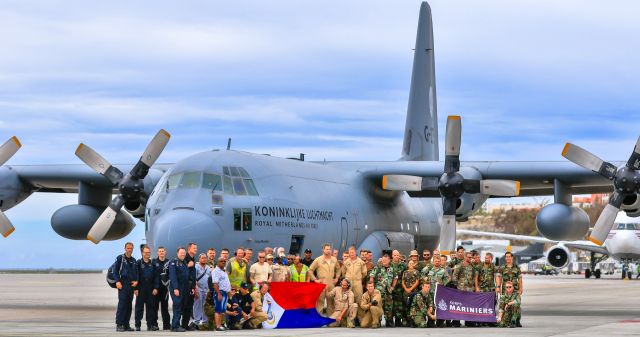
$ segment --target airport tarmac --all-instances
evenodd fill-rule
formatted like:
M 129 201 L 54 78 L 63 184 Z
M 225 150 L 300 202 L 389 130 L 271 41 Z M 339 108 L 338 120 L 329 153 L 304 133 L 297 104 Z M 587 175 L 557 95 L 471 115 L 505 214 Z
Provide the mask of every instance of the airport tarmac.
M 212 334 L 234 336 L 349 336 L 357 335 L 376 336 L 395 335 L 399 336 L 426 335 L 449 336 L 604 336 L 621 336 L 640 335 L 640 280 L 620 280 L 618 274 L 613 278 L 587 280 L 580 276 L 524 276 L 525 292 L 523 300 L 523 328 L 455 328 L 433 329 L 383 328 L 375 330 L 335 328 L 274 330 L 230 331 L 222 333 L 204 332 L 171 333 L 167 331 L 153 332 L 144 331 L 129 333 L 116 333 L 120 335 L 142 335 L 149 336 L 172 335 L 208 335 Z M 106 285 L 103 274 L 0 274 L 0 336 L 92 336 L 115 335 L 114 313 L 117 300 L 115 291 Z

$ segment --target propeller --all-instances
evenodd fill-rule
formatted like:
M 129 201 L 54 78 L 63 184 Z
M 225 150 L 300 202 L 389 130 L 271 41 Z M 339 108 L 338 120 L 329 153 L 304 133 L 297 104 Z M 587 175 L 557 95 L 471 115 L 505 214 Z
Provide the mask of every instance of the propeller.
M 118 213 L 125 204 L 132 205 L 131 209 L 140 204 L 146 204 L 148 197 L 144 191 L 144 184 L 143 180 L 148 173 L 149 169 L 159 157 L 168 142 L 170 138 L 170 134 L 162 128 L 153 138 L 132 170 L 125 177 L 124 173 L 110 163 L 90 147 L 82 143 L 78 147 L 75 153 L 79 158 L 98 173 L 104 176 L 112 183 L 114 187 L 118 187 L 119 193 L 110 203 L 94 224 L 87 235 L 87 239 L 96 244 L 102 240 L 111 227 Z
M 440 178 L 403 175 L 389 175 L 383 176 L 383 189 L 392 190 L 415 191 L 437 191 L 442 199 L 443 209 L 442 224 L 440 236 L 440 251 L 447 254 L 455 249 L 456 231 L 456 217 L 455 213 L 458 199 L 465 193 L 474 194 L 478 193 L 489 196 L 497 196 L 510 197 L 519 195 L 520 185 L 519 181 L 487 179 L 489 180 L 465 179 L 460 172 L 461 122 L 460 116 L 448 116 L 445 139 L 445 154 L 444 173 Z
M 0 166 L 4 165 L 19 149 L 22 145 L 16 136 L 13 136 L 2 145 L 0 147 Z M 8 237 L 15 229 L 11 222 L 1 209 L 0 212 L 0 232 L 4 237 Z
M 597 220 L 593 230 L 590 235 L 589 240 L 599 245 L 603 244 L 612 228 L 623 201 L 626 197 L 635 195 L 640 189 L 640 137 L 638 139 L 631 155 L 625 166 L 619 168 L 612 164 L 603 160 L 586 150 L 576 145 L 569 143 L 566 144 L 562 152 L 562 156 L 574 163 L 582 167 L 597 173 L 613 182 L 614 190 L 609 199 L 609 203 L 605 207 Z

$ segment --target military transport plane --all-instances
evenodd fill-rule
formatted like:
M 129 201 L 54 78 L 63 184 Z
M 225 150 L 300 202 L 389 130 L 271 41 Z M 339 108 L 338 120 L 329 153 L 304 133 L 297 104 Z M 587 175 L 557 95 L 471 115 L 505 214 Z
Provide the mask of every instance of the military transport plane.
M 174 164 L 155 164 L 170 137 L 168 132 L 160 130 L 134 166 L 112 165 L 87 145 L 81 144 L 75 153 L 86 165 L 1 166 L 0 171 L 0 205 L 3 211 L 13 207 L 35 192 L 78 193 L 78 203 L 60 208 L 52 215 L 51 225 L 58 234 L 69 239 L 99 241 L 121 239 L 133 229 L 132 216 L 144 220 L 146 241 L 152 248 L 162 245 L 170 251 L 189 242 L 195 242 L 202 247 L 250 247 L 281 246 L 296 254 L 307 248 L 317 249 L 325 242 L 333 243 L 339 251 L 351 245 L 372 250 L 377 256 L 382 250 L 397 249 L 407 252 L 411 249 L 436 248 L 449 252 L 455 245 L 456 221 L 465 219 L 491 197 L 555 195 L 555 202 L 542 209 L 536 218 L 540 232 L 552 239 L 577 239 L 585 235 L 589 226 L 588 215 L 570 203 L 573 193 L 602 193 L 616 188 L 610 207 L 594 231 L 594 240 L 604 241 L 613 223 L 612 210 L 638 208 L 638 179 L 627 179 L 637 175 L 639 164 L 633 160 L 618 169 L 576 146 L 568 144 L 563 154 L 587 170 L 566 162 L 460 162 L 461 117 L 451 115 L 447 121 L 444 161 L 439 161 L 438 128 L 432 19 L 429 4 L 422 3 L 420 10 L 404 139 L 400 160 L 383 162 L 311 162 L 225 149 L 194 154 Z M 15 137 L 0 149 L 1 165 L 20 147 Z M 15 228 L 3 214 L 0 218 L 0 232 L 7 237 Z M 640 157 L 640 146 L 636 146 L 632 159 Z
M 491 237 L 512 240 L 534 242 L 549 244 L 553 244 L 553 246 L 547 250 L 546 254 L 547 261 L 552 267 L 560 269 L 565 267 L 569 264 L 571 257 L 568 247 L 591 252 L 591 269 L 585 273 L 586 278 L 590 277 L 591 271 L 596 272 L 596 277 L 599 278 L 599 273 L 596 269 L 596 264 L 607 257 L 611 257 L 620 262 L 628 267 L 629 263 L 640 260 L 640 218 L 629 217 L 625 212 L 619 212 L 615 220 L 613 228 L 606 239 L 602 247 L 590 241 L 579 240 L 577 241 L 561 241 L 551 240 L 541 237 L 477 231 L 467 230 L 458 230 L 458 234 L 474 236 Z M 597 259 L 596 254 L 601 254 Z M 621 277 L 625 278 L 625 274 Z

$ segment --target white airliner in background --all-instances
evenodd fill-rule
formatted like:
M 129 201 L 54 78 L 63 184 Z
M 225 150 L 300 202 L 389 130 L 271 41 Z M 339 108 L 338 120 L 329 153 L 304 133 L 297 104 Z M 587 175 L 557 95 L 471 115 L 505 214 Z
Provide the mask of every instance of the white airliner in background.
M 591 253 L 591 268 L 585 273 L 589 278 L 592 270 L 598 278 L 600 274 L 596 272 L 595 265 L 606 258 L 610 257 L 620 262 L 627 267 L 629 263 L 640 260 L 640 218 L 627 216 L 626 212 L 618 212 L 614 225 L 602 247 L 590 241 L 583 240 L 579 241 L 556 241 L 541 237 L 477 231 L 459 229 L 456 233 L 464 235 L 499 238 L 512 240 L 553 244 L 554 246 L 549 249 L 546 253 L 548 263 L 555 268 L 561 269 L 565 267 L 569 264 L 571 256 L 569 248 L 577 249 L 587 251 Z M 603 254 L 596 258 L 595 254 Z M 626 274 L 621 276 L 625 278 Z

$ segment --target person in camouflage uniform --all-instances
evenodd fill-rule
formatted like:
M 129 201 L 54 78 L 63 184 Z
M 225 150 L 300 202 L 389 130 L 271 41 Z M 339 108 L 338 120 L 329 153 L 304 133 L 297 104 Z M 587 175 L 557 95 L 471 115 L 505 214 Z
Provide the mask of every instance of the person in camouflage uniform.
M 453 273 L 452 279 L 456 281 L 457 289 L 470 292 L 476 292 L 480 290 L 478 288 L 477 275 L 474 268 L 472 264 L 472 253 L 468 251 L 465 255 L 464 261 L 456 266 Z M 465 326 L 475 326 L 475 323 L 465 321 Z M 460 322 L 456 320 L 452 322 L 453 326 L 459 326 Z
M 430 281 L 426 278 L 422 280 L 421 290 L 415 296 L 410 308 L 410 317 L 415 328 L 420 328 L 433 327 L 433 323 L 435 320 L 435 312 L 433 295 L 430 289 Z
M 440 254 L 438 250 L 437 249 L 433 251 L 433 255 L 431 255 L 431 252 L 427 249 L 426 248 L 423 252 L 423 259 L 417 267 L 415 268 L 421 272 L 421 278 L 427 277 L 429 272 L 433 267 L 434 263 L 432 262 L 437 258 L 439 259 Z
M 501 297 L 498 308 L 499 308 L 498 318 L 497 318 L 500 327 L 506 327 L 515 328 L 520 318 L 520 304 L 521 302 L 520 295 L 514 290 L 513 283 L 510 281 L 505 282 L 505 287 L 506 291 Z
M 502 294 L 506 294 L 506 288 L 505 286 L 507 281 L 511 281 L 513 286 L 513 291 L 518 293 L 519 296 L 521 296 L 523 292 L 522 274 L 520 268 L 514 263 L 513 259 L 513 255 L 510 251 L 504 254 L 506 264 L 502 266 L 498 269 L 497 286 L 501 289 Z M 520 317 L 518 317 L 516 323 L 516 327 L 522 327 L 520 321 Z
M 482 263 L 478 269 L 478 285 L 481 292 L 492 292 L 497 291 L 498 288 L 496 287 L 495 278 L 498 272 L 498 268 L 493 264 L 493 253 L 487 252 L 484 259 L 484 263 Z
M 471 250 L 472 256 L 471 264 L 473 265 L 475 272 L 478 274 L 482 263 L 480 258 L 480 254 L 475 250 Z
M 501 291 L 503 295 L 506 291 L 505 284 L 507 281 L 511 281 L 513 283 L 514 291 L 518 292 L 519 295 L 522 295 L 522 276 L 521 271 L 519 267 L 513 263 L 513 255 L 510 251 L 504 254 L 505 258 L 505 265 L 501 266 L 498 271 L 498 286 L 502 286 Z
M 423 261 L 419 261 L 419 256 L 417 250 L 412 250 L 410 253 L 409 257 L 409 261 L 408 260 L 407 263 L 408 266 L 408 262 L 410 261 L 414 261 L 415 265 L 414 266 L 415 269 L 420 272 L 423 267 L 420 267 L 421 264 L 423 264 Z
M 427 277 L 430 281 L 430 290 L 433 295 L 436 288 L 436 284 L 439 284 L 443 286 L 447 286 L 451 279 L 445 268 L 442 267 L 443 260 L 440 256 L 436 256 L 433 260 L 433 264 L 434 264 L 433 268 L 429 270 Z
M 395 327 L 408 326 L 407 318 L 408 310 L 405 301 L 404 290 L 400 285 L 394 288 L 392 295 L 393 297 L 393 313 L 395 320 Z M 392 258 L 391 265 L 397 278 L 400 279 L 407 268 L 405 263 L 402 261 L 400 252 L 397 250 L 392 251 Z
M 385 324 L 388 328 L 393 326 L 393 299 L 392 294 L 397 282 L 398 278 L 390 264 L 389 256 L 386 253 L 382 258 L 381 263 L 377 266 L 373 268 L 369 276 L 370 282 L 374 282 L 376 289 L 381 293 L 384 314 L 385 318 Z
M 404 291 L 403 296 L 405 308 L 410 307 L 413 299 L 416 293 L 419 292 L 419 288 L 421 277 L 421 275 L 419 271 L 415 269 L 416 262 L 411 259 L 408 263 L 408 269 L 403 273 L 402 278 L 402 287 Z M 410 323 L 411 321 L 408 316 L 405 316 L 407 323 Z

